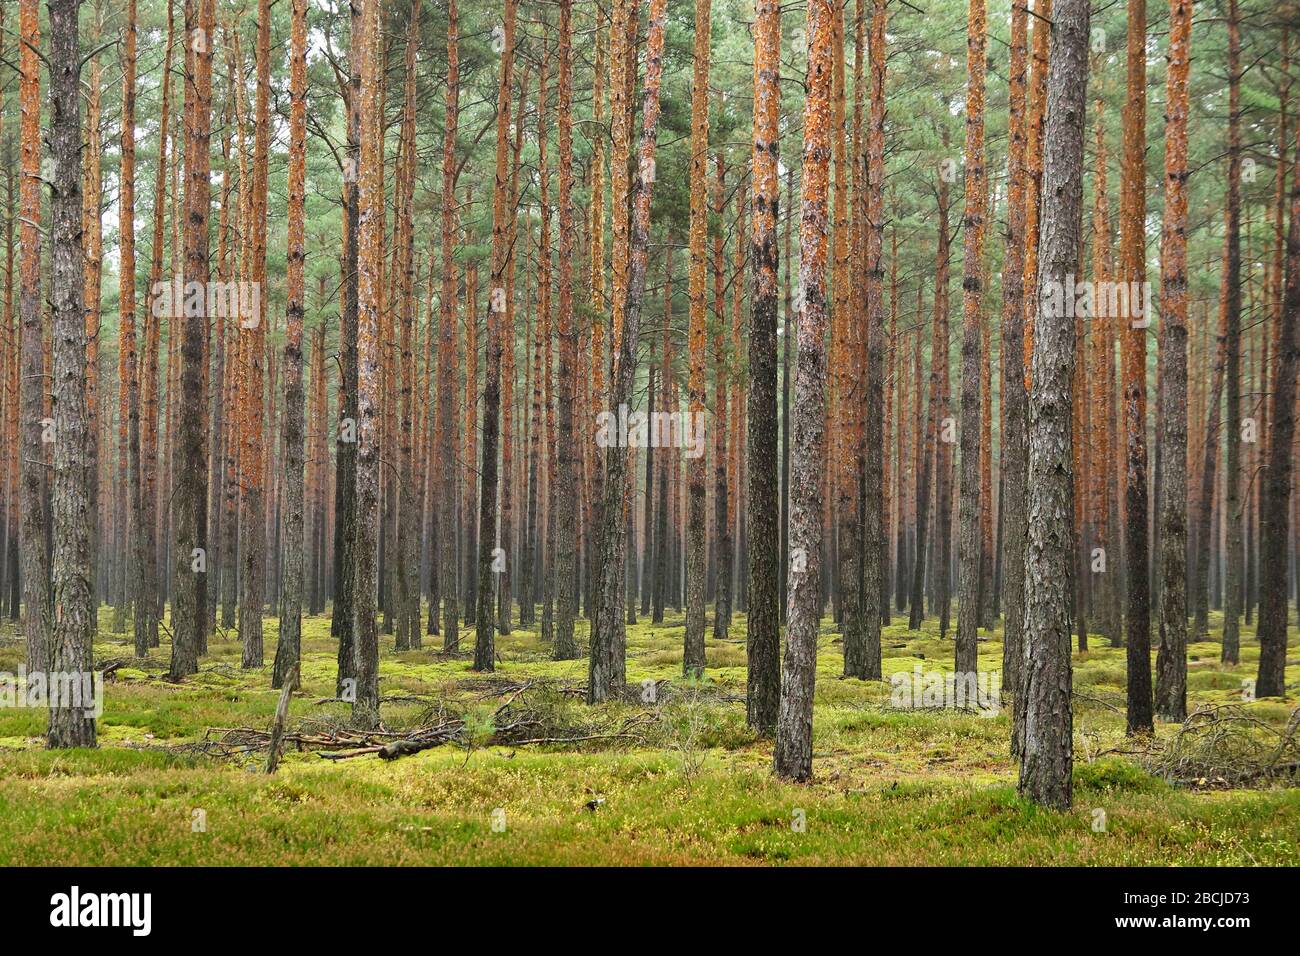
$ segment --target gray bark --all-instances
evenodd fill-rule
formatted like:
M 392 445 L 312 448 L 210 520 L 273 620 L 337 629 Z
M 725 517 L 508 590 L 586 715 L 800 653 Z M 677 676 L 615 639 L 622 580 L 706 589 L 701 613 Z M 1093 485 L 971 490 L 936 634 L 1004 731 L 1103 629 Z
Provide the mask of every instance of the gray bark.
M 51 186 L 51 219 L 53 334 L 53 527 L 52 590 L 54 609 L 47 678 L 51 691 L 47 743 L 50 748 L 95 747 L 96 728 L 89 701 L 66 693 L 68 674 L 85 691 L 93 666 L 93 641 L 96 625 L 92 590 L 91 545 L 92 526 L 89 416 L 86 404 L 86 334 L 83 310 L 82 177 L 78 27 L 79 0 L 53 0 L 48 4 L 50 29 L 50 123 L 48 135 L 54 164 Z M 60 685 L 57 699 L 52 695 L 56 684 Z
M 1028 520 L 1023 671 L 1023 754 L 1019 783 L 1020 794 L 1054 809 L 1067 809 L 1071 804 L 1072 736 L 1070 606 L 1073 551 L 1072 380 L 1074 357 L 1074 321 L 1064 310 L 1051 308 L 1051 289 L 1060 289 L 1077 267 L 1082 201 L 1082 166 L 1090 9 L 1087 0 L 1060 0 L 1053 10 L 1053 45 L 1048 77 L 1042 202 L 1032 388 L 1029 407 Z

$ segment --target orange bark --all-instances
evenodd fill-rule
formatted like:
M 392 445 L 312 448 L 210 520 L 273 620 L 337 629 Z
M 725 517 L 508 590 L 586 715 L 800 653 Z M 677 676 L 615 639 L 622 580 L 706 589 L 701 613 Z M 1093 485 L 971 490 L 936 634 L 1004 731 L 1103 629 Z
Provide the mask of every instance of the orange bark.
M 1026 390 L 1030 388 L 1032 380 L 1033 331 L 1033 317 L 1036 307 L 1038 234 L 1039 230 L 1040 190 L 1043 168 L 1043 134 L 1046 116 L 1046 91 L 1051 28 L 1051 0 L 1034 0 L 1032 54 L 1032 69 L 1028 93 L 1025 165 L 1026 171 L 1024 206 L 1025 212 L 1024 257 L 1024 363 Z

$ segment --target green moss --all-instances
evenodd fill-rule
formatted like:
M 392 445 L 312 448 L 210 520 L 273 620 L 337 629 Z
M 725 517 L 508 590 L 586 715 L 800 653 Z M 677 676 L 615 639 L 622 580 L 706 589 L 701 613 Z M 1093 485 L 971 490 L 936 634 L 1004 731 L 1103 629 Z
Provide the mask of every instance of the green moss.
M 1128 761 L 1112 757 L 1106 757 L 1090 763 L 1075 763 L 1072 779 L 1077 791 L 1110 793 L 1115 791 L 1150 793 L 1168 790 L 1167 785 L 1161 780 Z
M 638 740 L 597 740 L 570 746 L 441 748 L 389 763 L 368 756 L 337 762 L 290 750 L 274 779 L 262 774 L 263 754 L 228 760 L 196 756 L 181 749 L 219 728 L 268 727 L 279 695 L 269 687 L 276 621 L 267 620 L 267 668 L 243 671 L 237 640 L 215 638 L 198 674 L 177 685 L 166 681 L 168 645 L 136 662 L 128 634 L 113 634 L 111 611 L 104 609 L 95 660 L 123 660 L 106 691 L 98 751 L 46 752 L 43 711 L 0 709 L 0 864 L 57 862 L 105 864 L 731 864 L 1300 865 L 1300 790 L 1195 792 L 1173 789 L 1124 757 L 1090 755 L 1124 746 L 1124 651 L 1095 638 L 1089 651 L 1075 656 L 1075 810 L 1064 814 L 1041 810 L 1016 796 L 1017 767 L 1008 757 L 1009 716 L 891 707 L 889 674 L 951 667 L 953 647 L 931 618 L 915 633 L 898 617 L 883 634 L 883 682 L 844 679 L 838 631 L 826 620 L 819 643 L 814 722 L 814 783 L 796 787 L 771 776 L 771 744 L 745 726 L 745 617 L 736 615 L 727 641 L 707 640 L 707 680 L 692 704 L 681 679 L 682 617 L 631 625 L 627 632 L 629 684 L 658 681 L 656 703 L 616 702 L 594 709 L 557 687 L 585 684 L 586 660 L 555 662 L 535 627 L 498 636 L 499 678 L 553 681 L 530 698 L 549 726 L 617 726 L 647 712 Z M 380 678 L 387 726 L 411 727 L 436 700 L 461 710 L 493 705 L 492 689 L 470 670 L 469 654 L 444 655 L 442 637 L 423 635 L 423 648 L 395 654 L 390 636 L 382 638 Z M 347 722 L 349 707 L 333 699 L 337 649 L 323 615 L 304 620 L 302 686 L 290 704 L 292 722 L 319 729 Z M 1251 630 L 1244 632 L 1241 666 L 1220 665 L 1217 616 L 1209 640 L 1191 645 L 1190 705 L 1238 700 L 1259 656 Z M 1295 703 L 1265 700 L 1248 705 L 1257 718 L 1281 726 Z M 979 668 L 1001 667 L 1000 631 L 980 635 Z M 0 668 L 16 669 L 23 659 L 21 642 L 0 640 Z M 1096 809 L 1105 810 L 1106 831 L 1092 830 Z M 493 829 L 495 810 L 504 812 L 505 830 Z M 584 650 L 588 628 L 580 621 L 577 636 Z M 463 630 L 461 647 L 471 648 L 474 633 Z

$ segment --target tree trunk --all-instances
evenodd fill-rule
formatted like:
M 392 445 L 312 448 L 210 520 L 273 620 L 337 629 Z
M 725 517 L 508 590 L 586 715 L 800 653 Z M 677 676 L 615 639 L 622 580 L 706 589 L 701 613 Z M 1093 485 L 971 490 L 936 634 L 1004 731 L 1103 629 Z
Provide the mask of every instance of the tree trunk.
M 730 520 L 728 473 L 729 448 L 733 440 L 729 433 L 729 409 L 727 385 L 730 375 L 727 365 L 723 334 L 724 322 L 724 288 L 723 243 L 726 197 L 725 164 L 722 149 L 715 152 L 714 213 L 718 226 L 713 237 L 714 329 L 712 344 L 714 372 L 714 434 L 713 459 L 714 481 L 714 556 L 715 570 L 713 639 L 726 641 L 731 618 L 731 569 L 733 558 L 732 526 Z
M 1032 359 L 1034 347 L 1034 311 L 1037 306 L 1037 244 L 1039 239 L 1041 188 L 1043 165 L 1046 90 L 1052 34 L 1052 0 L 1034 0 L 1034 26 L 1032 46 L 1032 65 L 1026 105 L 1025 204 L 1025 234 L 1024 276 L 1023 355 L 1026 391 L 1032 380 Z
M 8 443 L 4 482 L 0 492 L 4 499 L 5 510 L 3 539 L 0 543 L 4 555 L 3 574 L 0 578 L 0 596 L 11 621 L 19 622 L 21 601 L 18 546 L 21 518 L 18 500 L 21 444 L 19 439 L 20 381 L 19 368 L 21 361 L 20 330 L 14 326 L 14 270 L 15 228 L 18 218 L 15 202 L 15 166 L 13 154 L 13 135 L 5 136 L 3 146 L 6 186 L 5 261 L 5 295 L 3 308 L 0 312 L 5 340 L 4 411 L 2 431 Z
M 881 628 L 889 615 L 887 591 L 889 572 L 887 546 L 889 519 L 887 481 L 884 462 L 886 440 L 885 381 L 885 326 L 883 296 L 884 260 L 883 256 L 884 204 L 884 139 L 887 7 L 884 0 L 873 0 L 870 39 L 870 108 L 866 135 L 865 176 L 866 189 L 864 226 L 867 353 L 865 411 L 865 499 L 863 509 L 864 582 L 861 596 L 862 614 L 862 652 L 855 675 L 867 680 L 881 680 Z
M 299 680 L 304 563 L 304 473 L 305 461 L 303 360 L 302 346 L 305 303 L 304 245 L 305 191 L 307 0 L 293 0 L 291 14 L 290 85 L 290 149 L 288 173 L 288 211 L 286 283 L 287 299 L 286 337 L 284 351 L 285 385 L 284 476 L 285 516 L 283 535 L 284 576 L 278 644 L 272 687 L 297 687 Z
M 171 329 L 182 329 L 180 391 L 185 413 L 180 415 L 177 441 L 183 466 L 172 471 L 173 578 L 171 679 L 176 680 L 197 672 L 199 654 L 204 641 L 208 563 L 205 535 L 207 500 L 206 381 L 205 361 L 208 331 L 210 168 L 211 89 L 212 36 L 215 12 L 208 0 L 186 0 L 186 66 L 192 81 L 185 84 L 185 111 L 186 117 L 184 267 L 185 307 L 172 300 Z M 192 297 L 198 299 L 198 308 L 191 308 Z
M 51 653 L 50 566 L 46 546 L 48 515 L 44 493 L 45 423 L 45 368 L 41 284 L 41 199 L 40 34 L 37 0 L 23 0 L 20 7 L 21 63 L 20 102 L 21 106 L 20 269 L 21 375 L 20 411 L 22 435 L 19 453 L 21 490 L 19 503 L 23 624 L 26 645 L 28 673 L 46 673 Z M 80 268 L 79 235 L 74 263 Z M 73 43 L 73 61 L 80 59 Z M 79 137 L 79 127 L 74 127 L 74 135 Z M 72 13 L 74 37 L 76 28 Z
M 222 577 L 222 626 L 227 629 L 235 627 L 239 571 L 242 557 L 239 553 L 239 505 L 241 490 L 239 467 L 243 432 L 242 385 L 245 367 L 240 326 L 236 324 L 231 342 L 231 356 L 227 368 L 227 391 L 232 409 L 225 442 L 225 491 L 222 552 L 226 557 L 228 572 Z M 233 127 L 232 134 L 238 158 L 238 195 L 235 203 L 233 228 L 236 246 L 231 258 L 238 258 L 239 266 L 230 268 L 230 277 L 243 276 L 247 268 L 245 221 L 248 197 L 244 140 L 242 95 L 242 70 L 237 31 L 226 31 L 227 43 L 226 59 L 229 73 L 227 88 L 228 113 Z M 339 620 L 340 606 L 336 601 L 333 618 L 334 627 Z M 349 229 L 344 216 L 344 247 L 348 244 Z M 341 326 L 340 341 L 344 338 Z
M 1212 527 L 1215 510 L 1214 505 L 1218 483 L 1219 439 L 1222 415 L 1221 408 L 1226 369 L 1227 318 L 1226 291 L 1229 271 L 1224 268 L 1220 285 L 1220 312 L 1212 380 L 1206 405 L 1200 484 L 1196 502 L 1195 522 L 1191 531 L 1193 565 L 1190 586 L 1194 635 L 1196 640 L 1208 639 L 1210 565 L 1216 550 L 1212 543 L 1215 539 Z
M 671 545 L 669 541 L 670 473 L 675 474 L 678 464 L 673 449 L 663 447 L 656 456 L 658 475 L 655 486 L 657 497 L 653 555 L 654 567 L 653 578 L 652 623 L 662 624 L 669 585 Z M 665 258 L 664 321 L 662 344 L 662 363 L 660 373 L 660 390 L 665 409 L 676 414 L 679 410 L 675 398 L 672 369 L 673 350 L 672 345 L 673 285 L 674 260 L 676 248 L 669 233 Z
M 749 449 L 747 500 L 750 514 L 748 559 L 747 724 L 762 735 L 775 733 L 780 687 L 779 589 L 777 450 L 777 279 L 779 266 L 776 228 L 779 204 L 779 132 L 780 12 L 778 0 L 760 0 L 756 10 L 754 58 L 753 203 L 751 246 L 753 286 L 749 355 L 748 427 Z
M 478 264 L 470 263 L 467 269 L 466 283 L 465 336 L 464 352 L 465 358 L 464 446 L 463 500 L 461 512 L 464 522 L 464 532 L 462 548 L 464 570 L 462 591 L 466 625 L 474 625 L 477 615 L 478 576 L 477 571 L 479 541 L 477 519 L 479 509 L 477 460 L 479 387 L 478 382 Z M 472 198 L 472 193 L 467 187 L 465 202 L 467 206 Z
M 100 548 L 99 445 L 101 392 L 99 362 L 102 281 L 104 256 L 102 218 L 103 188 L 102 154 L 103 150 L 102 109 L 103 66 L 98 52 L 102 31 L 103 11 L 101 3 L 95 2 L 92 13 L 89 42 L 92 46 L 85 94 L 87 102 L 82 176 L 83 288 L 86 353 L 84 359 L 86 373 L 85 396 L 87 411 L 87 481 L 90 515 L 90 543 L 88 559 L 92 608 L 97 610 L 99 603 Z M 120 633 L 119 616 L 115 615 L 114 630 Z
M 574 490 L 579 486 L 578 452 L 575 439 L 574 404 L 577 387 L 577 335 L 574 323 L 572 276 L 574 254 L 572 143 L 573 54 L 572 0 L 560 0 L 560 20 L 558 94 L 559 241 L 558 260 L 558 319 L 559 355 L 558 404 L 558 475 L 555 570 L 557 614 L 553 656 L 557 659 L 571 659 L 578 656 L 573 628 L 577 611 L 577 591 L 572 583 L 578 572 L 577 551 L 577 512 L 580 502 Z
M 590 390 L 584 389 L 584 398 L 591 416 L 599 413 L 606 401 L 606 364 L 604 343 L 608 319 L 605 310 L 605 137 L 596 137 L 592 153 L 589 222 L 589 282 L 591 322 L 588 354 Z M 582 535 L 583 599 L 586 616 L 594 620 L 594 596 L 597 591 L 596 581 L 599 576 L 593 530 L 599 523 L 598 509 L 603 498 L 601 486 L 603 471 L 596 460 L 597 454 L 583 443 L 584 484 L 587 490 Z M 600 3 L 594 7 L 596 49 L 593 80 L 593 120 L 596 127 L 603 129 L 606 92 L 608 39 L 613 33 L 612 25 L 607 32 L 603 25 L 604 11 Z
M 441 566 L 451 578 L 442 583 L 443 649 L 446 654 L 459 650 L 459 597 L 451 570 L 457 566 L 458 506 L 456 491 L 457 433 L 455 392 L 456 384 L 455 326 L 457 319 L 457 276 L 455 259 L 456 187 L 457 178 L 456 141 L 459 118 L 459 20 L 457 0 L 447 0 L 447 70 L 442 174 L 441 235 L 441 288 L 438 338 L 437 433 L 441 440 L 437 455 L 438 481 L 439 540 L 432 544 Z
M 632 199 L 627 286 L 621 333 L 614 338 L 618 346 L 614 364 L 609 407 L 617 410 L 630 402 L 635 370 L 635 355 L 646 283 L 651 201 L 655 176 L 666 9 L 666 0 L 652 0 L 649 15 L 638 174 Z M 629 459 L 628 450 L 615 443 L 606 449 L 602 525 L 598 528 L 602 582 L 592 634 L 587 702 L 597 703 L 620 694 L 625 684 L 623 596 L 628 545 L 625 506 Z
M 834 550 L 831 584 L 843 636 L 844 676 L 862 676 L 865 670 L 863 567 L 864 538 L 859 495 L 863 470 L 866 373 L 863 328 L 855 313 L 862 304 L 859 280 L 850 281 L 849 262 L 864 254 L 856 235 L 859 215 L 850 220 L 848 166 L 845 137 L 846 88 L 844 43 L 845 21 L 843 6 L 837 3 L 833 11 L 832 124 L 833 193 L 832 260 L 832 316 L 830 376 L 834 427 L 828 431 L 833 502 Z M 853 182 L 856 191 L 862 188 L 861 174 L 854 169 Z M 855 134 L 854 167 L 859 159 Z M 859 202 L 852 203 L 856 214 Z
M 1148 501 L 1146 429 L 1146 315 L 1138 321 L 1130 314 L 1121 337 L 1124 387 L 1124 418 L 1127 447 L 1126 515 L 1127 651 L 1127 727 L 1129 734 L 1149 732 L 1153 729 L 1150 651 L 1150 591 L 1148 571 Z M 1120 222 L 1121 238 L 1119 281 L 1140 290 L 1145 279 L 1145 129 L 1146 23 L 1145 0 L 1130 0 L 1128 8 L 1127 89 L 1122 121 L 1123 131 Z
M 1084 123 L 1088 66 L 1089 8 L 1087 0 L 1057 0 L 1053 15 L 1054 41 L 1048 76 L 1041 223 L 1032 392 L 1029 411 L 1028 520 L 1023 678 L 1023 754 L 1019 782 L 1020 793 L 1038 803 L 1062 811 L 1071 805 L 1072 740 L 1070 596 L 1074 550 L 1070 532 L 1073 508 L 1071 387 L 1074 356 L 1074 322 L 1067 309 L 1052 307 L 1067 279 L 1077 269 L 1082 196 Z
M 141 531 L 145 538 L 139 597 L 137 601 L 137 648 L 146 645 L 150 648 L 159 646 L 160 578 L 158 571 L 159 514 L 158 502 L 159 428 L 159 369 L 161 320 L 154 313 L 154 305 L 162 279 L 165 211 L 167 202 L 166 182 L 169 165 L 169 144 L 171 64 L 175 38 L 173 4 L 169 0 L 167 10 L 167 36 L 162 83 L 159 148 L 154 189 L 154 216 L 151 247 L 150 283 L 145 312 L 145 351 L 143 364 L 141 450 Z M 174 136 L 171 142 L 171 153 L 175 153 Z
M 549 358 L 551 347 L 551 250 L 549 176 L 547 160 L 548 84 L 550 63 L 548 46 L 539 74 L 538 119 L 540 234 L 538 240 L 538 290 L 539 304 L 534 346 L 532 400 L 529 446 L 527 523 L 521 623 L 531 626 L 534 621 L 539 562 L 544 573 L 549 562 L 549 552 L 540 546 L 539 535 L 545 536 L 546 530 L 538 511 L 546 504 L 539 488 L 546 468 L 542 444 L 545 434 L 544 423 L 549 412 Z M 544 640 L 549 636 L 549 608 L 544 608 L 542 628 Z M 536 561 L 540 550 L 543 556 L 542 562 Z M 543 364 L 543 352 L 548 358 Z
M 935 477 L 942 467 L 943 419 L 946 409 L 946 394 L 944 378 L 948 347 L 945 287 L 947 283 L 948 233 L 947 211 L 948 185 L 941 175 L 938 189 L 936 275 L 932 319 L 928 404 L 924 442 L 918 457 L 921 462 L 917 487 L 917 552 L 913 573 L 909 620 L 909 630 L 920 630 L 923 617 L 927 548 L 931 546 L 932 533 L 929 524 L 931 496 L 933 492 L 938 512 L 943 499 L 937 488 L 932 488 L 932 480 L 941 487 L 943 478 Z M 944 557 L 940 549 L 931 547 L 932 576 L 946 573 L 941 567 Z M 944 524 L 936 513 L 935 525 L 941 528 Z
M 1165 391 L 1161 440 L 1164 470 L 1160 510 L 1161 638 L 1157 659 L 1156 710 L 1163 720 L 1180 722 L 1186 718 L 1187 662 L 1186 552 L 1187 544 L 1187 235 L 1188 201 L 1186 183 L 1188 176 L 1187 138 L 1192 0 L 1171 0 L 1165 143 L 1165 204 L 1161 254 L 1162 381 Z
M 266 361 L 266 295 L 259 295 L 259 315 L 242 318 L 241 327 L 245 332 L 247 390 L 244 401 L 246 427 L 243 439 L 243 456 L 245 524 L 241 552 L 243 568 L 239 631 L 243 642 L 242 666 L 249 669 L 263 666 L 263 610 L 267 574 L 264 448 L 264 365 Z M 251 200 L 251 279 L 256 289 L 266 288 L 267 181 L 269 156 L 270 0 L 259 0 L 257 54 L 257 86 Z
M 136 0 L 128 0 L 123 53 L 123 92 L 119 210 L 119 384 L 120 404 L 125 416 L 126 474 L 122 475 L 127 505 L 125 513 L 129 559 L 124 560 L 126 587 L 135 610 L 135 653 L 139 658 L 147 656 L 149 644 L 144 627 L 148 602 L 141 588 L 143 576 L 145 536 L 142 526 L 139 367 L 136 336 L 135 273 L 135 127 L 137 39 Z
M 498 105 L 492 225 L 492 248 L 487 325 L 486 373 L 483 397 L 480 504 L 476 628 L 476 644 L 473 668 L 478 671 L 495 670 L 495 642 L 496 610 L 493 599 L 499 566 L 494 558 L 497 552 L 497 497 L 498 487 L 497 454 L 500 436 L 502 333 L 507 309 L 506 276 L 510 254 L 509 243 L 511 211 L 507 210 L 509 183 L 507 168 L 511 119 L 511 79 L 513 69 L 517 0 L 506 0 Z
M 359 20 L 360 34 L 354 37 L 361 78 L 360 94 L 362 101 L 361 155 L 358 175 L 358 405 L 356 465 L 356 534 L 354 600 L 353 674 L 355 679 L 352 719 L 354 724 L 367 730 L 379 724 L 377 600 L 378 590 L 377 556 L 379 535 L 381 358 L 380 327 L 383 224 L 383 125 L 379 107 L 382 100 L 380 57 L 382 19 L 379 0 L 363 0 Z
M 394 253 L 398 273 L 393 277 L 400 322 L 399 383 L 399 471 L 396 481 L 398 516 L 396 577 L 397 649 L 420 649 L 423 641 L 420 617 L 420 521 L 423 491 L 417 443 L 417 402 L 416 349 L 417 342 L 414 261 L 414 228 L 412 211 L 416 170 L 416 55 L 419 47 L 420 1 L 411 3 L 404 59 L 404 104 L 395 192 L 397 240 Z M 419 406 L 424 407 L 424 395 L 418 395 Z
M 1261 598 L 1257 629 L 1260 645 L 1260 659 L 1255 688 L 1256 697 L 1283 697 L 1285 693 L 1285 672 L 1287 648 L 1287 560 L 1292 473 L 1292 446 L 1295 428 L 1296 373 L 1300 360 L 1300 135 L 1297 137 L 1296 161 L 1291 185 L 1290 220 L 1287 236 L 1285 295 L 1277 329 L 1272 413 L 1269 431 L 1268 461 L 1263 484 L 1264 503 L 1261 527 Z
M 791 164 L 786 173 L 786 196 L 789 213 L 786 217 L 783 240 L 785 267 L 783 279 L 784 307 L 782 325 L 781 416 L 782 441 L 781 456 L 781 488 L 780 593 L 779 602 L 780 622 L 785 621 L 788 592 L 791 432 L 791 374 L 794 334 L 793 318 L 795 313 L 793 301 L 791 276 L 793 261 L 791 253 L 791 240 L 794 205 L 794 170 Z
M 982 354 L 982 260 L 987 198 L 984 163 L 984 124 L 985 68 L 987 39 L 984 0 L 970 0 L 968 26 L 968 88 L 966 102 L 964 250 L 963 307 L 961 460 L 958 622 L 956 632 L 954 670 L 959 680 L 977 670 L 980 580 L 980 548 L 981 366 L 985 360 Z
M 690 366 L 688 384 L 691 427 L 699 428 L 705 416 L 706 279 L 708 212 L 706 191 L 709 135 L 708 96 L 711 26 L 711 0 L 696 0 L 695 13 L 690 175 L 689 278 L 689 298 L 690 304 L 688 346 Z M 688 464 L 688 487 L 686 605 L 683 668 L 686 676 L 702 674 L 705 665 L 706 503 L 705 499 L 706 469 L 703 454 L 690 458 Z
M 92 701 L 85 698 L 103 691 L 93 688 L 93 643 L 96 627 L 92 590 L 91 545 L 92 537 L 90 437 L 86 396 L 86 344 L 82 234 L 82 177 L 78 0 L 53 0 L 48 4 L 50 33 L 49 62 L 50 81 L 49 144 L 53 164 L 51 185 L 51 266 L 53 417 L 52 566 L 53 626 L 48 646 L 48 681 L 52 684 L 68 674 L 76 688 L 63 681 L 58 694 L 51 693 L 47 742 L 49 749 L 96 746 L 96 728 Z M 24 28 L 24 41 L 31 42 L 35 35 Z
M 208 442 L 208 494 L 205 535 L 210 570 L 206 588 L 206 606 L 201 653 L 207 653 L 207 640 L 216 630 L 216 608 L 222 596 L 225 579 L 233 576 L 234 570 L 223 521 L 227 490 L 227 461 L 225 453 L 228 437 L 225 408 L 235 403 L 228 391 L 227 332 L 229 324 L 238 327 L 238 316 L 228 324 L 227 310 L 219 310 L 215 327 L 215 353 L 212 363 L 210 381 L 205 381 L 212 421 Z M 222 117 L 221 152 L 222 156 L 220 206 L 217 230 L 217 281 L 230 282 L 233 272 L 230 244 L 231 230 L 231 203 L 233 187 L 231 172 L 231 152 L 233 136 L 233 96 L 227 95 Z M 227 79 L 227 94 L 233 80 Z
M 786 656 L 784 660 L 773 767 L 778 777 L 799 781 L 812 779 L 812 732 L 817 643 L 821 606 L 822 508 L 821 476 L 824 471 L 826 358 L 823 342 L 826 326 L 826 281 L 829 228 L 827 202 L 831 131 L 831 39 L 833 14 L 830 0 L 809 0 L 806 27 L 808 49 L 807 92 L 803 121 L 803 134 L 799 333 L 798 363 L 793 429 L 793 479 L 791 509 L 791 555 Z
M 558 497 L 558 439 L 555 394 L 554 359 L 554 313 L 548 306 L 546 327 L 542 335 L 544 354 L 545 459 L 544 538 L 542 543 L 541 574 L 542 609 L 541 636 L 543 640 L 553 644 L 555 627 L 554 618 L 556 583 L 555 575 Z M 545 185 L 543 206 L 547 207 L 546 228 L 549 235 L 551 216 L 549 187 L 550 167 L 542 161 Z M 552 270 L 550 242 L 548 237 L 546 256 L 548 272 Z M 548 281 L 548 300 L 550 294 Z
M 1094 551 L 1100 548 L 1101 566 L 1091 559 L 1088 572 L 1091 577 L 1093 606 L 1097 609 L 1102 632 L 1114 648 L 1122 645 L 1122 626 L 1119 620 L 1119 585 L 1117 579 L 1121 572 L 1118 541 L 1111 518 L 1117 474 L 1114 461 L 1115 447 L 1112 438 L 1115 416 L 1114 349 L 1116 316 L 1098 315 L 1094 323 L 1090 380 L 1093 418 L 1090 477 L 1091 542 Z M 1093 288 L 1112 280 L 1111 225 L 1107 191 L 1104 98 L 1100 89 L 1094 95 L 1094 123 L 1096 131 L 1093 224 Z
M 356 593 L 357 492 L 356 471 L 357 460 L 358 380 L 359 251 L 360 247 L 359 190 L 361 151 L 361 55 L 363 47 L 362 0 L 352 0 L 350 7 L 350 43 L 347 85 L 347 151 L 344 159 L 343 180 L 344 225 L 342 295 L 339 322 L 340 375 L 339 390 L 339 423 L 336 446 L 334 561 L 335 594 L 332 616 L 332 634 L 339 640 L 336 694 L 343 695 L 345 681 L 355 678 Z
M 651 614 L 652 595 L 654 591 L 655 551 L 655 485 L 656 463 L 654 443 L 650 442 L 646 445 L 645 460 L 645 501 L 643 513 L 643 533 L 641 551 L 641 571 L 638 584 L 638 591 L 640 599 L 640 613 L 644 616 Z M 648 374 L 647 420 L 653 424 L 656 409 L 656 377 L 658 370 L 655 363 L 655 348 L 652 340 Z M 667 289 L 671 294 L 671 282 L 669 278 Z M 660 402 L 665 397 L 660 393 Z
M 500 393 L 498 403 L 500 462 L 497 544 L 503 559 L 495 570 L 497 628 L 505 635 L 512 631 L 514 596 L 514 481 L 516 346 L 515 250 L 518 238 L 518 210 L 520 158 L 523 139 L 523 122 L 528 84 L 526 68 L 520 82 L 512 155 L 509 165 L 508 184 L 505 209 L 509 217 L 506 229 L 502 288 L 504 304 L 497 330 L 501 356 L 499 375 Z
M 1241 220 L 1240 35 L 1236 0 L 1227 0 L 1229 115 L 1228 172 L 1225 228 L 1227 251 L 1224 267 L 1226 275 L 1225 323 L 1226 339 L 1226 444 L 1224 518 L 1226 525 L 1226 551 L 1224 625 L 1221 656 L 1224 663 L 1236 664 L 1240 656 L 1241 581 L 1244 570 L 1242 539 L 1243 504 L 1241 500 L 1241 322 L 1242 300 L 1241 271 Z

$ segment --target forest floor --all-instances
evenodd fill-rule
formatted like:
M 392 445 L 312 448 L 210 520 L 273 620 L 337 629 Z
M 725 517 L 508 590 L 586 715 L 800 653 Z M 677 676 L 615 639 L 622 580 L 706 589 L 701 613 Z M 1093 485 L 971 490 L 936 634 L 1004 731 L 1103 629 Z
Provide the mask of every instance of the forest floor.
M 291 743 L 276 775 L 265 774 L 266 751 L 230 745 L 270 726 L 279 694 L 269 688 L 278 622 L 266 620 L 267 667 L 243 672 L 237 639 L 216 637 L 197 675 L 178 685 L 165 680 L 169 643 L 139 662 L 105 607 L 95 648 L 96 666 L 122 661 L 105 690 L 97 751 L 44 751 L 44 710 L 0 708 L 0 865 L 717 864 L 1300 865 L 1300 787 L 1233 788 L 1212 776 L 1173 782 L 1159 772 L 1179 727 L 1160 723 L 1155 742 L 1124 738 L 1125 651 L 1094 637 L 1090 651 L 1074 654 L 1075 809 L 1065 814 L 1042 810 L 1016 797 L 1016 766 L 1008 756 L 1009 710 L 990 716 L 950 709 L 901 709 L 891 698 L 891 673 L 952 668 L 952 640 L 940 641 L 934 619 L 917 634 L 898 616 L 884 637 L 885 683 L 842 679 L 841 641 L 828 620 L 822 630 L 815 711 L 814 783 L 791 786 L 771 777 L 771 741 L 757 740 L 745 726 L 745 616 L 737 615 L 726 641 L 709 638 L 707 679 L 696 686 L 681 680 L 682 616 L 628 628 L 629 700 L 588 709 L 576 690 L 586 684 L 586 659 L 555 663 L 534 628 L 497 637 L 498 669 L 491 677 L 470 672 L 473 631 L 463 631 L 460 655 L 443 655 L 441 637 L 424 636 L 425 649 L 395 653 L 392 635 L 380 638 L 384 726 L 398 732 L 457 716 L 466 730 L 454 742 L 400 759 L 321 759 L 321 749 Z M 1189 647 L 1189 709 L 1219 704 L 1274 740 L 1296 705 L 1295 698 L 1238 704 L 1258 665 L 1252 626 L 1244 629 L 1240 666 L 1222 666 L 1216 628 L 1208 641 Z M 345 727 L 350 707 L 335 697 L 336 649 L 325 615 L 305 620 L 303 686 L 290 703 L 290 733 L 318 739 Z M 0 634 L 0 672 L 17 673 L 25 653 L 8 623 Z M 1001 668 L 1000 632 L 981 633 L 979 667 L 989 673 Z M 1295 634 L 1289 650 L 1288 686 L 1300 679 Z M 580 736 L 587 740 L 537 744 L 520 740 Z M 522 723 L 508 744 L 498 744 L 510 722 Z

